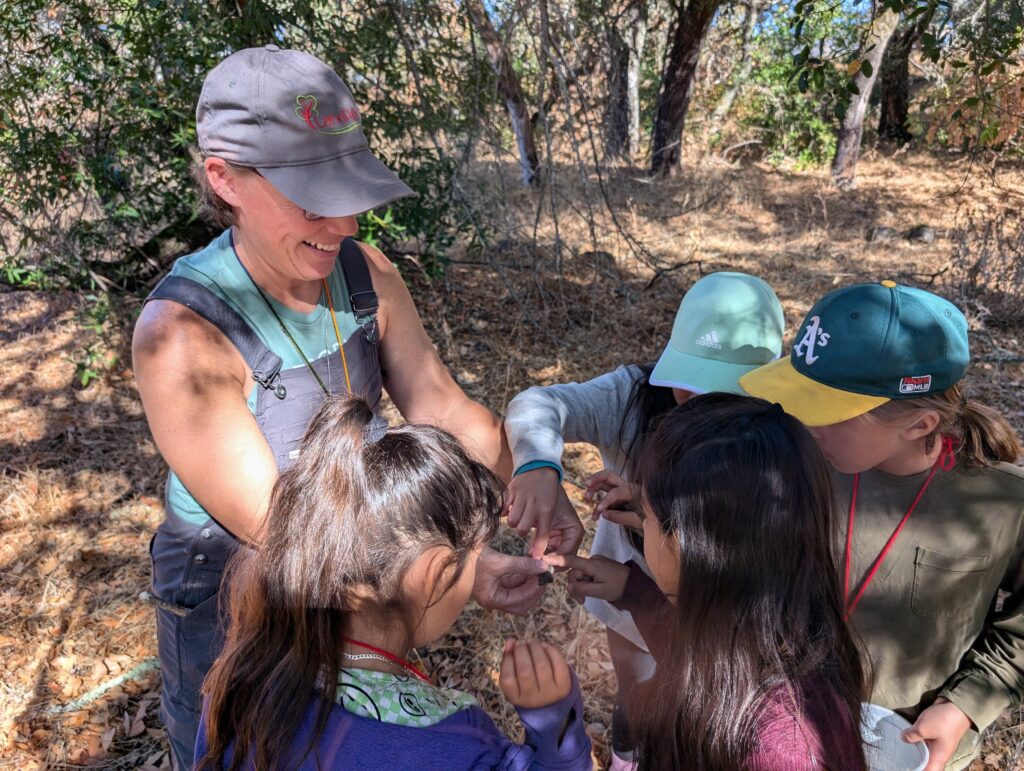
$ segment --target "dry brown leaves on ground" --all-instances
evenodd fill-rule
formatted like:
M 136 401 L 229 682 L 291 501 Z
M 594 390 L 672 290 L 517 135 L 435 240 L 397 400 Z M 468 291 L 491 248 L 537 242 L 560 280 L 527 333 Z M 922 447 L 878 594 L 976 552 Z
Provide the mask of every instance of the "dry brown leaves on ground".
M 129 368 L 128 345 L 133 308 L 123 308 L 112 362 L 101 381 L 84 390 L 74 388 L 75 357 L 89 337 L 79 319 L 82 299 L 71 294 L 0 293 L 0 416 L 0 768 L 168 768 L 169 761 L 158 715 L 159 672 L 155 667 L 154 614 L 136 598 L 149 582 L 147 541 L 161 518 L 160 496 L 165 469 L 150 439 Z M 760 274 L 779 291 L 791 330 L 816 297 L 837 285 L 885 277 L 943 288 L 939 274 L 951 250 L 946 235 L 964 206 L 976 217 L 1001 213 L 1020 199 L 964 179 L 961 168 L 925 157 L 863 162 L 858 192 L 832 192 L 823 174 L 791 174 L 762 167 L 701 166 L 657 188 L 624 172 L 608 185 L 619 219 L 667 265 L 694 259 L 703 271 L 734 269 Z M 682 290 L 700 275 L 694 265 L 657 276 L 628 257 L 625 245 L 609 229 L 596 245 L 584 226 L 563 216 L 559 235 L 567 248 L 560 277 L 510 265 L 528 246 L 513 242 L 473 266 L 452 267 L 443 280 L 430 282 L 410 270 L 414 299 L 443 358 L 472 397 L 498 411 L 526 385 L 589 378 L 624 362 L 652 360 L 666 340 Z M 586 697 L 586 721 L 599 763 L 606 762 L 614 679 L 601 626 L 568 599 L 560 580 L 550 588 L 541 607 L 527 618 L 507 617 L 471 606 L 447 636 L 431 647 L 425 664 L 443 683 L 476 692 L 498 723 L 515 736 L 520 732 L 514 713 L 497 691 L 496 676 L 502 641 L 509 636 L 542 638 L 561 648 L 575 665 Z M 975 317 L 972 391 L 1024 429 L 1023 331 Z M 1024 715 L 1014 709 L 990 731 L 976 769 L 1022 768 Z M 864 231 L 875 223 L 905 229 L 925 222 L 940 231 L 934 245 L 864 244 Z M 601 466 L 590 447 L 569 446 L 566 473 L 581 481 Z M 527 191 L 511 195 L 505 204 L 528 218 L 535 204 Z M 522 548 L 515 537 L 505 536 L 505 549 Z M 576 487 L 566 487 L 585 515 Z M 580 254 L 599 247 L 609 255 Z

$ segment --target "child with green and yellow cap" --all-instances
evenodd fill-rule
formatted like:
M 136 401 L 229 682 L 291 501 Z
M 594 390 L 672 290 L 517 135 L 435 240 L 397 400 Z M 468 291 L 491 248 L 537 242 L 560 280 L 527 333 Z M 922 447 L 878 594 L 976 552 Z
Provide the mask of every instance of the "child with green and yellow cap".
M 965 768 L 980 747 L 980 733 L 1007 707 L 1024 702 L 1024 470 L 1017 466 L 1022 447 L 1009 424 L 993 410 L 968 399 L 959 385 L 970 361 L 966 318 L 954 305 L 932 293 L 885 281 L 848 287 L 829 293 L 810 310 L 797 332 L 791 355 L 740 377 L 740 386 L 752 395 L 776 402 L 806 425 L 836 472 L 836 497 L 842 512 L 840 539 L 847 618 L 864 642 L 873 675 L 872 701 L 897 712 L 913 724 L 904 733 L 904 741 L 926 741 L 931 756 L 925 771 Z

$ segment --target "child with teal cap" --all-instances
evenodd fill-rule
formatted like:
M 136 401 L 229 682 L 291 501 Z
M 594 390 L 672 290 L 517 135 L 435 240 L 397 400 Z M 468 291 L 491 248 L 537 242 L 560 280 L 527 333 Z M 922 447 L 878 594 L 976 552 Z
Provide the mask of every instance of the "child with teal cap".
M 631 560 L 650 574 L 644 559 L 639 517 L 625 508 L 635 495 L 630 483 L 643 442 L 663 415 L 695 394 L 720 391 L 739 393 L 738 378 L 781 355 L 784 326 L 783 310 L 774 292 L 763 280 L 743 273 L 719 272 L 700 279 L 688 291 L 680 304 L 670 339 L 656 364 L 625 365 L 586 382 L 530 388 L 516 396 L 508 406 L 505 427 L 514 460 L 515 474 L 508 491 L 509 524 L 522 535 L 537 531 L 532 547 L 535 558 L 544 554 L 562 478 L 561 458 L 565 442 L 587 442 L 599 448 L 606 469 L 588 480 L 587 499 L 606 493 L 594 509 L 600 519 L 591 553 L 626 563 Z M 656 665 L 630 613 L 595 598 L 587 598 L 586 608 L 608 626 L 609 646 L 619 686 L 613 720 L 613 769 L 630 767 L 633 747 L 624 706 L 634 685 L 650 677 Z
M 904 733 L 904 741 L 926 741 L 930 756 L 926 771 L 965 769 L 980 747 L 980 734 L 1005 708 L 1024 702 L 1024 470 L 1017 466 L 1022 447 L 1009 424 L 993 410 L 968 399 L 959 384 L 970 361 L 966 319 L 954 305 L 932 293 L 887 281 L 841 288 L 820 299 L 801 324 L 790 356 L 744 375 L 739 384 L 750 394 L 777 403 L 805 424 L 835 471 L 837 503 L 843 513 L 840 542 L 847 618 L 863 642 L 872 664 L 874 702 L 897 712 L 913 724 Z

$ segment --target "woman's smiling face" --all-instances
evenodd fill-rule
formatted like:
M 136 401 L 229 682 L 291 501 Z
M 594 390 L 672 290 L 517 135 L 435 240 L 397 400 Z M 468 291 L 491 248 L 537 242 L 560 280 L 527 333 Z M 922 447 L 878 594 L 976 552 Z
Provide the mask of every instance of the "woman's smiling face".
M 358 226 L 355 216 L 307 218 L 306 212 L 286 198 L 264 177 L 252 170 L 239 171 L 231 170 L 230 198 L 218 189 L 218 193 L 233 206 L 236 217 L 237 237 L 246 244 L 247 249 L 255 253 L 289 279 L 301 281 L 317 281 L 329 275 L 334 269 L 342 240 L 357 234 Z

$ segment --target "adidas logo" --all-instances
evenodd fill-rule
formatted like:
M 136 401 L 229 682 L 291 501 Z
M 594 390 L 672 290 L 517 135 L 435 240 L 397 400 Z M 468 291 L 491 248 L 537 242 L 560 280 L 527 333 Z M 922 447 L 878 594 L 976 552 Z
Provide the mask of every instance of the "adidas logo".
M 721 349 L 722 348 L 715 330 L 711 330 L 697 339 L 695 344 L 705 347 L 717 349 Z

